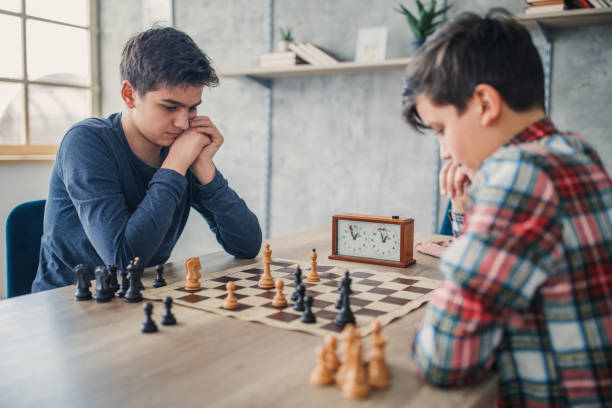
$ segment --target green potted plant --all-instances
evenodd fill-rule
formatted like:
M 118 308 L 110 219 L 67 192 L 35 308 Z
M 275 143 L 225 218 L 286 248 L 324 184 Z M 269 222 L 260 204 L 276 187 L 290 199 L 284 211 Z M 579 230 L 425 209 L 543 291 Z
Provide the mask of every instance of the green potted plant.
M 294 40 L 292 35 L 292 31 L 291 27 L 285 27 L 287 28 L 280 27 L 279 30 L 281 36 L 281 40 L 279 41 L 278 46 L 280 52 L 284 52 L 289 51 L 289 44 L 293 42 Z
M 422 45 L 427 37 L 435 31 L 437 27 L 446 21 L 444 18 L 436 20 L 453 6 L 449 5 L 438 10 L 436 10 L 436 0 L 432 0 L 427 8 L 423 4 L 420 0 L 416 0 L 416 3 L 418 11 L 418 18 L 409 11 L 404 5 L 401 4 L 394 10 L 405 16 L 410 28 L 415 36 L 413 40 L 413 46 L 415 50 Z

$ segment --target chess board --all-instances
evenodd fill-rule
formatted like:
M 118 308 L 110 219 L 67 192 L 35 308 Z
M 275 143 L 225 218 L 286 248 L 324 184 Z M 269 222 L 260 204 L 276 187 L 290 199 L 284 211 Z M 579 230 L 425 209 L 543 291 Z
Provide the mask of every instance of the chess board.
M 301 312 L 295 311 L 290 297 L 294 290 L 294 272 L 298 263 L 290 260 L 275 259 L 270 266 L 274 280 L 280 279 L 284 281 L 284 293 L 288 303 L 287 307 L 279 308 L 272 306 L 272 300 L 276 293 L 276 289 L 262 289 L 258 287 L 258 282 L 263 272 L 263 262 L 229 269 L 209 274 L 204 274 L 200 281 L 202 288 L 198 291 L 188 291 L 184 289 L 185 281 L 158 288 L 148 288 L 141 293 L 146 300 L 160 300 L 167 296 L 172 297 L 175 304 L 199 309 L 221 315 L 261 323 L 278 328 L 301 331 L 321 336 L 340 332 L 342 327 L 335 325 L 335 318 L 338 312 L 334 305 L 339 296 L 338 286 L 344 274 L 345 267 L 319 264 L 316 269 L 322 281 L 314 283 L 304 281 L 310 269 L 303 270 L 303 282 L 306 287 L 306 293 L 314 298 L 312 309 L 317 319 L 316 323 L 308 324 L 300 322 Z M 375 318 L 383 326 L 417 308 L 428 300 L 432 291 L 440 285 L 440 281 L 419 277 L 411 277 L 393 272 L 379 272 L 355 268 L 350 270 L 352 295 L 350 305 L 363 336 L 369 334 L 371 323 Z M 221 307 L 226 296 L 226 283 L 232 280 L 236 286 L 235 294 L 240 307 L 235 310 L 227 310 Z

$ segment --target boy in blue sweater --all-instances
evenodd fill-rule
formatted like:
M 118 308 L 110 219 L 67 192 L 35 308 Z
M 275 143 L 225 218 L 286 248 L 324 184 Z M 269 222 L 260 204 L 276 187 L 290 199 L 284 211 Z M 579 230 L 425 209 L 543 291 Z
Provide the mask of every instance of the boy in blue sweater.
M 116 264 L 123 268 L 137 255 L 148 266 L 162 263 L 167 260 L 186 223 L 190 208 L 195 208 L 205 219 L 225 250 L 236 257 L 247 258 L 256 256 L 261 246 L 261 231 L 257 218 L 228 184 L 214 164 L 213 158 L 225 140 L 209 117 L 196 115 L 204 86 L 217 86 L 218 79 L 207 57 L 187 34 L 172 28 L 152 28 L 131 38 L 123 49 L 120 68 L 122 79 L 121 95 L 125 105 L 124 111 L 105 118 L 91 118 L 78 123 L 68 130 L 59 148 L 51 177 L 49 194 L 46 206 L 38 272 L 32 287 L 33 292 L 74 284 L 73 267 L 78 264 L 101 265 Z

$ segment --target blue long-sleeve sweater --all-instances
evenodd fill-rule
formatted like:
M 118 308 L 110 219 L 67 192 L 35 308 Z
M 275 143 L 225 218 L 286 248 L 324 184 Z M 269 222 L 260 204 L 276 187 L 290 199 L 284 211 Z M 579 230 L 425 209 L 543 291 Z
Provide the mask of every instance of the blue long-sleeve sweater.
M 121 125 L 121 113 L 107 117 L 87 119 L 73 126 L 66 134 L 59 148 L 51 176 L 49 194 L 46 205 L 38 271 L 32 287 L 32 292 L 73 284 L 75 280 L 73 269 L 77 264 L 101 265 L 116 264 L 123 268 L 138 255 L 147 266 L 163 263 L 167 260 L 185 226 L 191 206 L 201 213 L 225 250 L 236 257 L 249 258 L 256 256 L 261 246 L 261 231 L 257 218 L 248 208 L 245 203 L 231 188 L 218 170 L 210 183 L 202 185 L 189 170 L 185 176 L 172 170 L 151 167 L 143 162 L 131 151 Z

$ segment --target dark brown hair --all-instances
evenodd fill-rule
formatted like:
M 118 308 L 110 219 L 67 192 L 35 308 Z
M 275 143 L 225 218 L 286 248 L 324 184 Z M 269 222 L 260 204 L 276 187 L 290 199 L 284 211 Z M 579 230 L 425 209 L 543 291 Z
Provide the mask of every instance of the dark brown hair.
M 495 88 L 507 104 L 515 111 L 524 111 L 537 106 L 544 108 L 544 78 L 542 62 L 527 30 L 513 19 L 511 14 L 504 9 L 494 8 L 489 11 L 484 18 L 469 12 L 461 13 L 437 31 L 418 51 L 408 66 L 403 94 L 403 116 L 417 131 L 426 128 L 414 106 L 419 95 L 425 95 L 436 105 L 454 105 L 459 114 L 463 113 L 478 84 L 487 84 Z
M 170 89 L 178 85 L 189 86 L 218 86 L 218 78 L 211 65 L 211 61 L 187 34 L 172 27 L 154 27 L 130 38 L 122 51 L 120 69 L 122 80 L 128 80 L 142 96 L 149 91 L 162 87 Z

